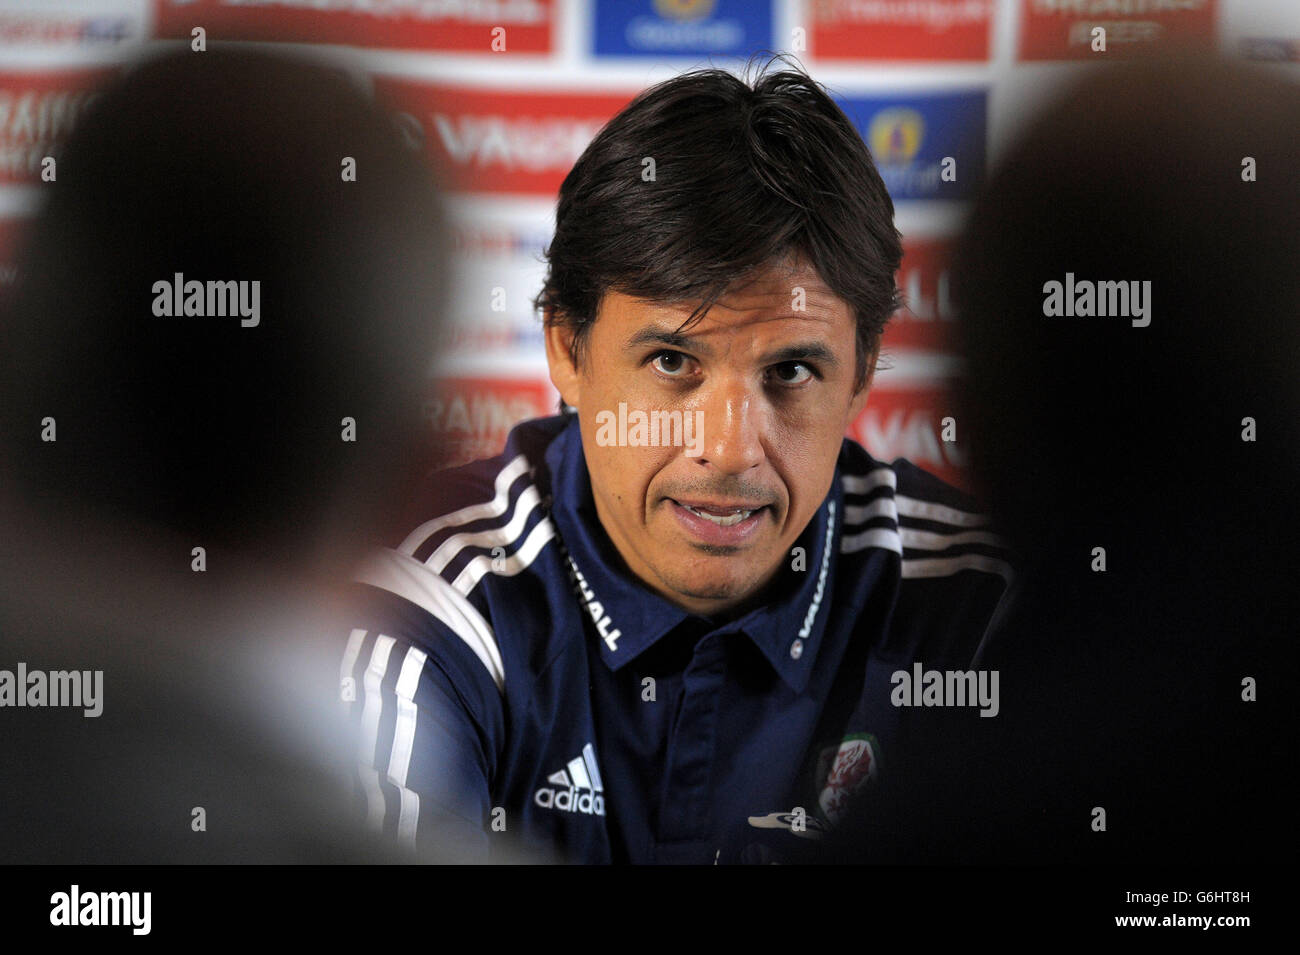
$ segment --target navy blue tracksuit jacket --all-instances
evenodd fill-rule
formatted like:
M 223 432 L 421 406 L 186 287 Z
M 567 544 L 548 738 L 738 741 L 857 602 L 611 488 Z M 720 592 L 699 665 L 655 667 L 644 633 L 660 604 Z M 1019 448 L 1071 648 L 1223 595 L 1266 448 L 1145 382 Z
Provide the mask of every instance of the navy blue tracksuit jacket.
M 903 459 L 880 464 L 853 440 L 844 440 L 831 490 L 796 544 L 804 551 L 775 581 L 771 603 L 721 624 L 679 610 L 629 576 L 598 522 L 575 415 L 526 421 L 513 429 L 503 455 L 437 474 L 428 514 L 397 547 L 377 553 L 358 575 L 356 612 L 342 657 L 342 690 L 358 733 L 361 809 L 374 829 L 418 850 L 450 850 L 488 861 L 512 846 L 540 859 L 589 863 L 715 863 L 781 861 L 833 827 L 850 797 L 888 769 L 916 712 L 893 674 L 914 669 L 969 670 L 977 661 L 1012 575 L 1007 553 L 964 495 Z

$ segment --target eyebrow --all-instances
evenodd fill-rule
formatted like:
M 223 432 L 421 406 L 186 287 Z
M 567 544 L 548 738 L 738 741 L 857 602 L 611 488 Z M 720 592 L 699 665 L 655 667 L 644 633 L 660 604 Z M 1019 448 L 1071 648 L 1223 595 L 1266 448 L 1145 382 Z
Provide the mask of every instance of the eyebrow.
M 816 341 L 809 341 L 786 346 L 764 354 L 760 359 L 761 364 L 777 364 L 794 361 L 813 361 L 831 367 L 839 366 L 839 361 L 832 351 L 823 343 Z
M 658 345 L 688 351 L 707 356 L 711 353 L 711 349 L 703 342 L 683 334 L 652 326 L 644 328 L 637 332 L 628 339 L 625 345 L 628 350 L 647 345 Z
M 657 345 L 694 353 L 707 358 L 712 351 L 703 341 L 681 333 L 649 326 L 637 332 L 628 339 L 625 346 L 628 350 L 647 345 Z M 794 361 L 814 361 L 830 367 L 838 367 L 839 361 L 832 351 L 822 342 L 814 340 L 788 345 L 766 353 L 760 357 L 760 364 L 777 364 Z

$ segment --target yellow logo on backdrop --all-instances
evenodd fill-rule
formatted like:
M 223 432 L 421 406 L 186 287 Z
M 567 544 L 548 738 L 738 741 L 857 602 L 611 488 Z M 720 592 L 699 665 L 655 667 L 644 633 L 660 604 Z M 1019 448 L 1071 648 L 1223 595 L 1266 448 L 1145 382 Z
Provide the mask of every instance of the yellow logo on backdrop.
M 703 19 L 711 15 L 716 5 L 716 0 L 654 0 L 655 11 L 662 17 L 670 19 L 685 20 Z
M 868 145 L 875 160 L 880 163 L 895 164 L 904 163 L 912 159 L 919 152 L 925 129 L 924 121 L 920 113 L 912 109 L 900 107 L 883 110 L 873 117 L 868 130 Z

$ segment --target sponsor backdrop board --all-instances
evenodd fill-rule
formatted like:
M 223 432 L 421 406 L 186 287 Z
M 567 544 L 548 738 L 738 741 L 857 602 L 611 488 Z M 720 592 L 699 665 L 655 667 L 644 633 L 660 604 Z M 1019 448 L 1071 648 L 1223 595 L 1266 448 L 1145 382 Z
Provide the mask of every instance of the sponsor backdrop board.
M 743 56 L 773 47 L 773 0 L 715 0 L 708 2 L 685 0 L 597 0 L 592 7 L 591 25 L 593 54 L 603 57 L 614 56 L 658 57 Z
M 508 52 L 550 55 L 554 48 L 555 0 L 510 0 L 506 2 L 410 2 L 362 0 L 355 2 L 320 2 L 316 0 L 264 0 L 250 4 L 244 0 L 156 0 L 156 36 L 162 38 L 188 38 L 194 25 L 202 25 L 211 35 L 238 40 L 334 44 L 368 48 L 436 52 L 476 52 L 490 48 L 493 39 L 504 36 Z
M 906 301 L 883 341 L 888 366 L 877 373 L 871 401 L 849 433 L 886 461 L 902 455 L 958 484 L 964 483 L 962 429 L 946 429 L 952 383 L 961 368 L 953 353 L 956 315 L 948 282 L 948 258 L 964 212 L 1000 153 L 1039 106 L 1079 72 L 1112 60 L 1184 45 L 1210 46 L 1294 73 L 1300 70 L 1300 4 L 1290 0 L 522 0 L 6 0 L 0 7 L 0 296 L 10 284 L 22 228 L 43 195 L 42 170 L 103 81 L 132 58 L 155 49 L 185 48 L 201 29 L 208 46 L 269 44 L 326 57 L 392 108 L 412 148 L 424 151 L 443 171 L 456 277 L 426 407 L 430 427 L 457 460 L 496 452 L 514 421 L 554 410 L 556 396 L 546 373 L 539 320 L 530 305 L 544 273 L 539 259 L 551 233 L 555 194 L 570 166 L 601 126 L 644 87 L 695 66 L 742 69 L 750 55 L 766 50 L 790 53 L 831 90 L 874 154 L 895 201 L 906 254 L 898 277 Z M 1094 50 L 1097 27 L 1106 30 L 1107 51 Z

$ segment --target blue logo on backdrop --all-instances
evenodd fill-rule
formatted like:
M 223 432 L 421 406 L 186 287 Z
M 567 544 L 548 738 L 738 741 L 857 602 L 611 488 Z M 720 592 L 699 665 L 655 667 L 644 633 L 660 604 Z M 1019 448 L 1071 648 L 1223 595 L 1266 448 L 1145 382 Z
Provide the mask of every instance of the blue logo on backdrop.
M 771 46 L 773 5 L 771 0 L 596 0 L 594 11 L 595 55 L 606 56 L 745 56 Z
M 839 98 L 835 99 L 860 132 L 869 149 L 893 200 L 967 199 L 973 197 L 985 176 L 986 122 L 987 94 L 983 91 L 868 98 Z M 945 157 L 952 157 L 951 171 L 945 180 Z

